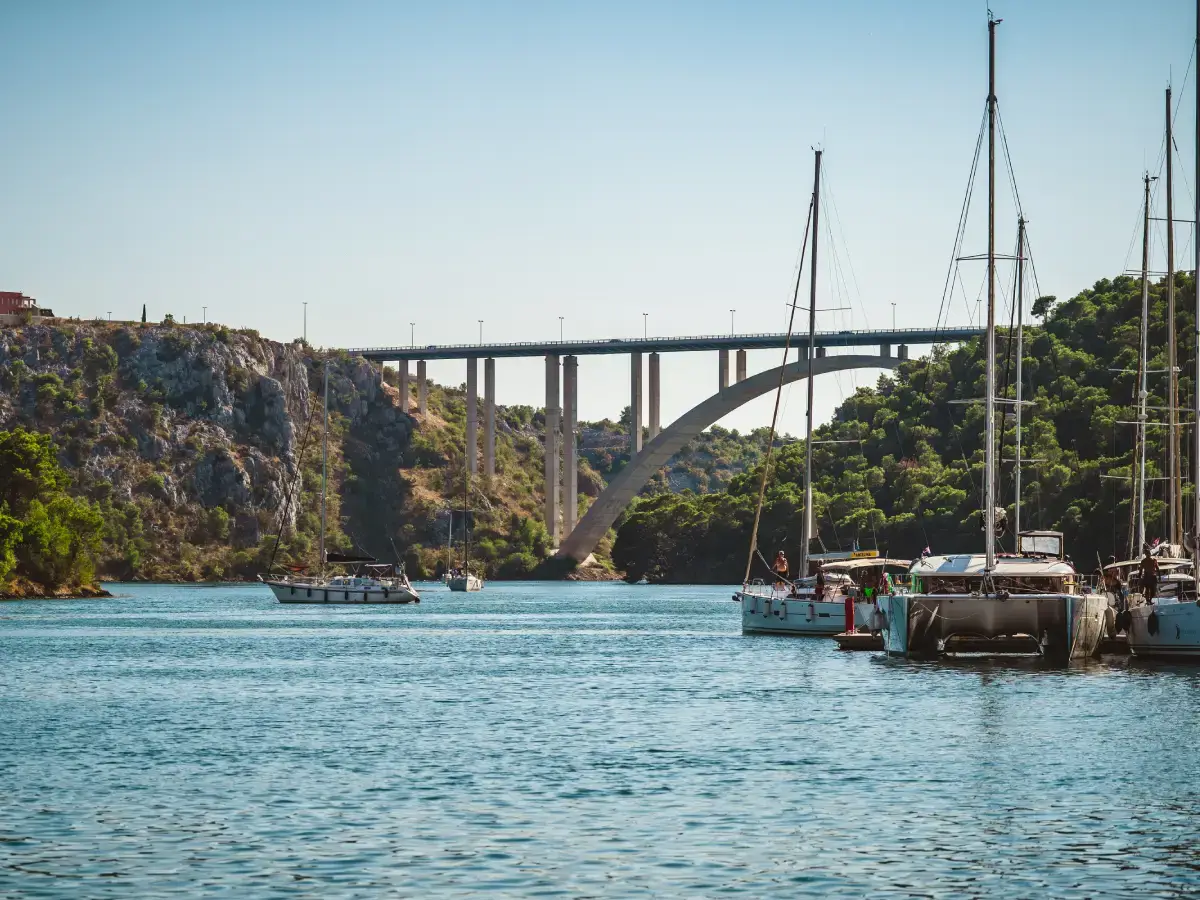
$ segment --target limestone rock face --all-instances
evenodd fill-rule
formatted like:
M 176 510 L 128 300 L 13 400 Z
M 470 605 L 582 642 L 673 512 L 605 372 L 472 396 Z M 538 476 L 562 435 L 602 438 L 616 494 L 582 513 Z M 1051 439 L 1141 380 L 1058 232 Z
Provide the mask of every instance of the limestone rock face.
M 192 478 L 193 486 L 200 502 L 206 508 L 211 509 L 219 506 L 240 507 L 248 503 L 251 497 L 250 477 L 240 463 L 226 449 L 218 448 L 204 454 L 194 468 Z

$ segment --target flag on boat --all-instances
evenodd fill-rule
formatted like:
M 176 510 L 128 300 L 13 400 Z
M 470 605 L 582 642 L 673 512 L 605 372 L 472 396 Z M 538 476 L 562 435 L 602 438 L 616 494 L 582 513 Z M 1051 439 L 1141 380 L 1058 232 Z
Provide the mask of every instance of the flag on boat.
M 922 550 L 921 554 L 922 558 L 927 557 L 931 554 L 931 549 L 928 545 Z

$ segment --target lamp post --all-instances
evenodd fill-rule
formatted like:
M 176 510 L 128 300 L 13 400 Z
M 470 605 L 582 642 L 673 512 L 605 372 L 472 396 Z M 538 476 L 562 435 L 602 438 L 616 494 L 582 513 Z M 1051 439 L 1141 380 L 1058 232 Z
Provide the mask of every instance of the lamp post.
M 644 333 L 643 335 L 645 341 L 648 337 L 648 313 L 642 312 L 643 317 Z
M 107 314 L 108 320 L 111 321 L 111 315 L 112 315 L 111 311 L 108 311 Z
M 202 306 L 202 323 L 205 324 L 207 323 L 207 316 L 206 312 L 207 308 L 206 306 Z
M 410 322 L 410 348 L 415 347 L 415 322 Z
M 480 319 L 476 321 L 478 321 L 479 327 L 479 343 L 481 346 L 483 342 L 482 338 L 483 330 L 483 324 L 484 320 Z
M 303 324 L 302 339 L 305 344 L 307 344 L 307 309 L 308 301 L 303 301 Z
M 560 324 L 560 343 L 564 342 L 563 341 L 563 327 L 564 317 L 559 315 L 558 319 Z
M 734 317 L 737 309 L 730 309 L 731 317 L 731 336 L 735 335 L 735 333 Z
M 893 308 L 893 330 L 896 330 L 896 309 L 897 303 L 893 301 L 891 304 Z

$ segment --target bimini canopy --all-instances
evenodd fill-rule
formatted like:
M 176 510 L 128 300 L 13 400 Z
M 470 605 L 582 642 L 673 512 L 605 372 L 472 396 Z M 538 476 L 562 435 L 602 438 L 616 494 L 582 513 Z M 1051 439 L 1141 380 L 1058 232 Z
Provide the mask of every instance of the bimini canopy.
M 949 576 L 983 577 L 987 558 L 982 554 L 958 554 L 945 556 L 931 556 L 920 559 L 913 564 L 911 572 L 914 576 L 926 577 Z M 1066 561 L 1050 558 L 1028 557 L 1002 557 L 997 557 L 992 576 L 1021 578 L 1036 577 L 1068 577 L 1076 574 L 1074 567 Z
M 361 555 L 349 555 L 327 552 L 326 559 L 327 563 L 352 564 L 373 563 L 376 561 L 373 557 Z
M 864 558 L 860 559 L 841 560 L 825 563 L 821 568 L 827 572 L 842 572 L 853 573 L 874 568 L 894 568 L 907 571 L 911 565 L 911 561 L 886 558 Z

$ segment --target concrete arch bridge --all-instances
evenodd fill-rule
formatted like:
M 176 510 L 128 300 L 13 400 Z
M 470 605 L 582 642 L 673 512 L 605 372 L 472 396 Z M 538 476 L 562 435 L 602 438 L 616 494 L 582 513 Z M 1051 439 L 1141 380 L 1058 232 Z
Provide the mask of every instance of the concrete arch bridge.
M 608 485 L 561 543 L 557 557 L 582 562 L 590 555 L 607 531 L 630 504 L 650 478 L 690 441 L 709 427 L 747 402 L 775 390 L 779 386 L 781 367 L 785 385 L 802 380 L 808 376 L 809 360 L 802 358 L 795 362 L 759 373 L 722 388 L 715 394 L 694 407 L 649 440 L 633 457 L 628 464 Z M 818 356 L 812 360 L 813 375 L 819 375 L 859 368 L 895 369 L 903 360 L 889 355 L 862 355 Z

